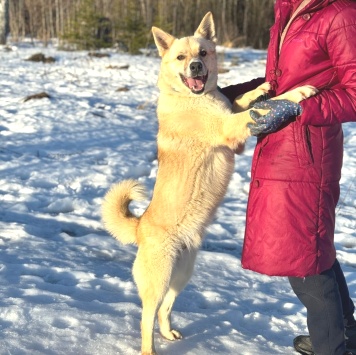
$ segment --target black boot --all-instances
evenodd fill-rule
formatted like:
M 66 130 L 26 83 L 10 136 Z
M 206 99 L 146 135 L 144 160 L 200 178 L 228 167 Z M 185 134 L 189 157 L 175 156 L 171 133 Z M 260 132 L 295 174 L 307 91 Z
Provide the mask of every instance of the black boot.
M 295 338 L 293 342 L 295 350 L 301 354 L 304 355 L 314 355 L 312 344 L 310 338 L 310 336 L 306 335 L 300 335 Z M 346 327 L 345 332 L 345 338 L 346 336 L 345 342 L 347 351 L 344 355 L 356 355 L 356 323 L 354 326 L 350 327 Z
M 296 351 L 303 355 L 314 355 L 314 354 L 311 341 L 310 336 L 306 335 L 299 335 L 301 336 L 297 336 L 293 341 L 293 344 Z

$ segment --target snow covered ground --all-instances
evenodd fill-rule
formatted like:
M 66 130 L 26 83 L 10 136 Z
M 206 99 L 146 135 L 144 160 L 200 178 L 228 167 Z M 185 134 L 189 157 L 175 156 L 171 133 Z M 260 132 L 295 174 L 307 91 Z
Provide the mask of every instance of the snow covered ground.
M 110 57 L 102 58 L 89 57 L 87 52 L 64 52 L 52 47 L 24 43 L 13 44 L 11 52 L 0 47 L 0 354 L 90 355 L 137 354 L 140 348 L 140 303 L 131 275 L 131 268 L 136 251 L 134 246 L 122 246 L 105 232 L 100 220 L 100 210 L 103 195 L 114 182 L 128 177 L 137 178 L 152 192 L 157 167 L 155 137 L 157 127 L 155 108 L 158 95 L 156 84 L 159 67 L 159 58 L 110 53 Z M 178 298 L 173 311 L 173 323 L 185 335 L 182 341 L 168 342 L 155 333 L 157 350 L 162 354 L 191 354 L 195 355 L 224 354 L 293 354 L 292 341 L 296 335 L 306 333 L 305 311 L 290 289 L 286 279 L 268 277 L 243 270 L 240 264 L 251 157 L 255 141 L 251 138 L 243 155 L 236 157 L 236 169 L 226 197 L 211 226 L 197 259 L 195 272 L 191 281 Z M 345 124 L 345 158 L 336 230 L 338 257 L 344 269 L 352 297 L 356 302 L 356 125 Z M 220 49 L 222 63 L 229 72 L 220 75 L 219 86 L 250 80 L 264 74 L 265 52 L 248 49 Z M 56 58 L 53 64 L 34 63 L 25 60 L 37 51 Z M 50 99 L 24 101 L 24 97 L 44 91 L 51 95 Z M 136 213 L 142 213 L 148 202 L 135 205 Z

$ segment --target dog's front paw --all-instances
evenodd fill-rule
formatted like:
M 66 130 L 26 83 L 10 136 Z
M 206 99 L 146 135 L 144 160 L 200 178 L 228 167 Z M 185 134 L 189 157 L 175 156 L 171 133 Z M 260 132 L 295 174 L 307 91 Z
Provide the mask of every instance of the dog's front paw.
M 271 86 L 269 82 L 266 82 L 262 84 L 257 87 L 256 90 L 258 94 L 258 96 L 268 93 L 269 90 L 271 90 Z
M 244 111 L 253 106 L 254 102 L 260 97 L 266 95 L 268 95 L 268 91 L 269 91 L 271 87 L 269 82 L 265 82 L 259 86 L 255 89 L 250 91 L 235 98 L 232 108 L 232 112 L 237 113 Z
M 303 99 L 305 99 L 315 95 L 319 92 L 317 88 L 313 86 L 309 85 L 306 85 L 299 88 L 302 95 L 303 95 Z
M 172 341 L 182 339 L 183 337 L 181 333 L 179 331 L 172 329 L 173 330 L 162 332 L 161 330 L 161 335 L 167 339 Z
M 290 92 L 292 95 L 292 97 L 290 101 L 297 103 L 301 102 L 303 100 L 315 95 L 319 92 L 317 88 L 313 86 L 309 85 L 305 85 L 305 86 L 298 87 Z

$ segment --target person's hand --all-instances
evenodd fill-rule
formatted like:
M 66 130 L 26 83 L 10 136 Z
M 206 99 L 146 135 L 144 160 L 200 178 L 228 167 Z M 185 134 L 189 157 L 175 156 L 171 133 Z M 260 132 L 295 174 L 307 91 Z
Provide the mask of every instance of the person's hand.
M 253 106 L 254 109 L 258 109 L 269 110 L 267 114 L 261 116 L 257 111 L 250 110 L 250 114 L 251 118 L 255 121 L 255 125 L 251 123 L 247 125 L 250 129 L 251 135 L 255 136 L 259 136 L 265 134 L 271 133 L 278 129 L 278 127 L 292 117 L 300 115 L 302 111 L 301 105 L 288 100 L 268 100 L 266 101 L 256 102 Z

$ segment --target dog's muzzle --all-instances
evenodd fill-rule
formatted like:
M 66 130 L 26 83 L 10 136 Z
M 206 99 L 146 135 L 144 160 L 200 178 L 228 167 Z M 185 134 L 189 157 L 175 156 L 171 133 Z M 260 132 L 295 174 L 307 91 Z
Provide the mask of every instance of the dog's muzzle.
M 190 89 L 192 93 L 197 94 L 204 92 L 205 86 L 206 83 L 208 78 L 208 74 L 199 76 L 191 77 L 186 77 L 182 75 L 180 75 L 183 83 Z
M 204 92 L 206 81 L 207 83 L 208 75 L 204 73 L 204 64 L 199 60 L 194 60 L 190 62 L 189 67 L 190 74 L 189 76 L 185 76 L 181 75 L 181 78 L 184 84 L 190 89 L 192 93 L 197 94 Z

